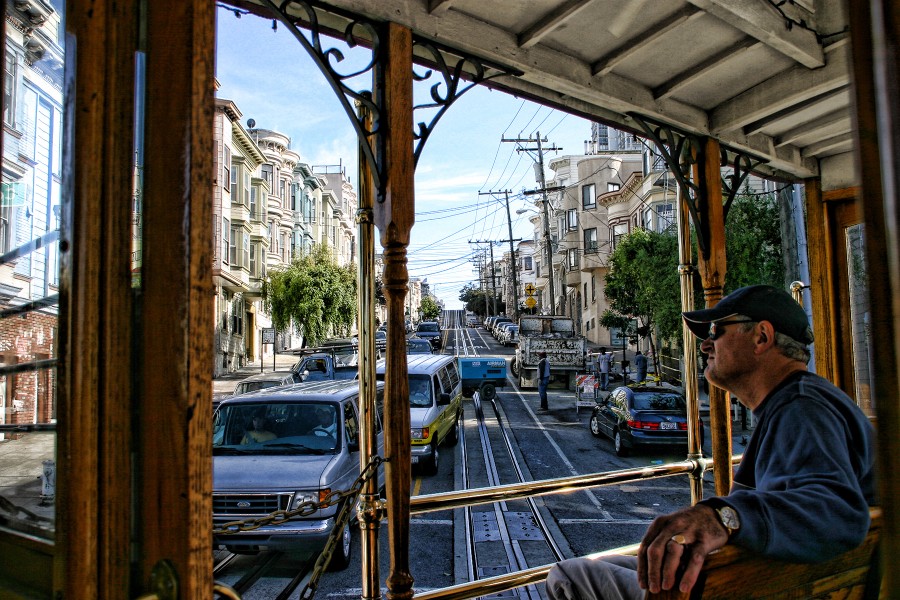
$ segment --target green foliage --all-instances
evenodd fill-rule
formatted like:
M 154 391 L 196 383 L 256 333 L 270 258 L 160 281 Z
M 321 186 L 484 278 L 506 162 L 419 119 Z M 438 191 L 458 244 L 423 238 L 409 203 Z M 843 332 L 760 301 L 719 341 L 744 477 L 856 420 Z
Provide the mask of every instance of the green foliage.
M 424 296 L 420 306 L 424 319 L 428 320 L 432 320 L 437 318 L 441 311 L 440 307 L 432 296 Z
M 609 260 L 610 270 L 605 279 L 605 294 L 613 314 L 607 318 L 612 319 L 616 314 L 627 321 L 638 319 L 638 335 L 650 337 L 655 325 L 663 338 L 674 336 L 680 329 L 680 291 L 677 270 L 678 253 L 676 236 L 670 233 L 661 233 L 640 229 L 620 239 Z
M 348 334 L 356 320 L 358 287 L 356 270 L 351 266 L 344 267 L 338 266 L 329 248 L 321 245 L 315 245 L 309 254 L 297 257 L 286 267 L 270 270 L 268 279 L 263 286 L 264 307 L 271 313 L 274 328 L 284 331 L 293 324 L 304 335 L 308 345 L 316 345 L 333 333 L 344 335 Z
M 741 287 L 754 284 L 767 284 L 780 288 L 784 287 L 785 268 L 783 258 L 779 211 L 774 194 L 753 195 L 748 192 L 735 197 L 726 218 L 726 253 L 727 267 L 725 287 L 726 293 Z

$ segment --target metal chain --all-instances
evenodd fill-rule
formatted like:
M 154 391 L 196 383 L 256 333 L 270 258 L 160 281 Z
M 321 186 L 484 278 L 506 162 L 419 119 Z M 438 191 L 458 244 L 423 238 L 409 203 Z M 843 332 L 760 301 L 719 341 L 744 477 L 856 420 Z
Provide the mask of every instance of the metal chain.
M 337 490 L 330 493 L 321 501 L 307 501 L 290 510 L 277 510 L 265 516 L 236 521 L 227 522 L 211 532 L 216 535 L 226 535 L 255 530 L 266 525 L 280 525 L 293 519 L 312 515 L 319 510 L 335 505 L 347 498 L 360 495 L 363 484 L 377 473 L 377 467 L 385 460 L 377 455 L 368 463 L 348 490 L 344 491 Z
M 357 500 L 365 483 L 376 475 L 378 466 L 385 460 L 376 455 L 368 463 L 348 490 L 331 492 L 320 502 L 307 501 L 292 510 L 280 510 L 263 517 L 225 523 L 218 529 L 214 529 L 212 533 L 226 535 L 246 531 L 251 531 L 268 524 L 280 524 L 295 518 L 311 515 L 317 511 L 342 502 L 341 508 L 335 519 L 335 525 L 314 565 L 309 579 L 300 594 L 300 600 L 312 600 L 317 590 L 320 579 L 331 559 L 333 552 L 343 535 L 343 531 L 350 519 Z

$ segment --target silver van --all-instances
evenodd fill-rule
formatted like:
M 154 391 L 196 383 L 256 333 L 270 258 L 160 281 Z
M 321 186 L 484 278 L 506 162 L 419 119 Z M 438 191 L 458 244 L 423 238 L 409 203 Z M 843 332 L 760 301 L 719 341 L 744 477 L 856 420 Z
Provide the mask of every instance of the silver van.
M 462 397 L 461 382 L 456 360 L 452 355 L 407 355 L 407 365 L 410 395 L 411 455 L 412 464 L 421 466 L 427 474 L 436 474 L 439 462 L 439 445 L 445 442 L 451 445 L 457 444 L 459 433 L 459 420 L 462 415 Z M 385 370 L 385 361 L 378 361 L 376 369 L 377 378 L 383 381 Z
M 258 518 L 278 510 L 291 510 L 308 501 L 321 502 L 332 492 L 349 490 L 360 473 L 360 419 L 358 382 L 351 379 L 305 383 L 263 390 L 222 400 L 214 416 L 213 437 L 213 522 L 216 529 L 228 522 Z M 262 547 L 299 552 L 320 552 L 333 529 L 340 506 L 330 506 L 309 516 L 278 524 L 265 525 L 252 531 L 216 535 L 214 542 L 238 553 L 256 552 Z M 349 565 L 351 531 L 348 523 L 328 567 L 334 571 Z M 379 454 L 384 452 L 382 427 L 383 383 L 377 387 L 377 435 Z

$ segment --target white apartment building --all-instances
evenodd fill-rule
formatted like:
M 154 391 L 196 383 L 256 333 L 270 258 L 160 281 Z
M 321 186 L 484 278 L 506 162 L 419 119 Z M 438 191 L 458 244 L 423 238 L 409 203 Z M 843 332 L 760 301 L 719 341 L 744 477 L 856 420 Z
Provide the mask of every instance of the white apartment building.
M 271 359 L 274 352 L 301 346 L 303 337 L 294 331 L 277 332 L 275 343 L 263 343 L 262 331 L 272 326 L 271 317 L 263 310 L 262 287 L 269 271 L 287 265 L 297 255 L 309 251 L 315 242 L 330 246 L 340 264 L 350 264 L 355 258 L 353 220 L 356 208 L 356 195 L 344 172 L 318 174 L 292 150 L 290 137 L 276 131 L 256 128 L 253 119 L 247 120 L 247 129 L 241 124 L 242 114 L 234 102 L 217 98 L 214 130 L 216 163 L 213 197 L 213 207 L 215 311 L 216 316 L 214 376 L 234 370 L 249 362 Z

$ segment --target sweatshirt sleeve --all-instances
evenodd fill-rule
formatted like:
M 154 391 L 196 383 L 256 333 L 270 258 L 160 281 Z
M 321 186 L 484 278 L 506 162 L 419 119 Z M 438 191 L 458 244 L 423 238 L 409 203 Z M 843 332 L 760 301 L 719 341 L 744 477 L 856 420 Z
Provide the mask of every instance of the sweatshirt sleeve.
M 736 487 L 724 500 L 737 511 L 741 521 L 741 527 L 732 540 L 736 544 L 770 557 L 796 562 L 815 562 L 822 561 L 854 548 L 862 542 L 869 528 L 869 507 L 854 468 L 853 454 L 865 453 L 868 449 L 855 447 L 852 427 L 838 411 L 827 403 L 798 395 L 768 416 L 755 459 L 756 490 Z

